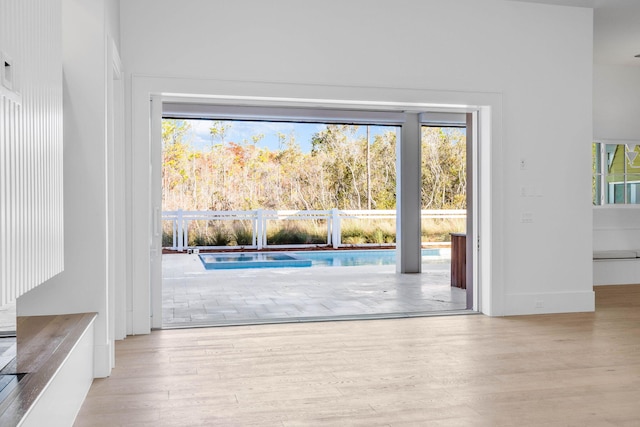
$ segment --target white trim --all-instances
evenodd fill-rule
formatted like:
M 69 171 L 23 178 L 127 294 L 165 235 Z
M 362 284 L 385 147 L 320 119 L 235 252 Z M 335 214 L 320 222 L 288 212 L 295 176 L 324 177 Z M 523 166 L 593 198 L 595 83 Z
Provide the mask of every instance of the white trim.
M 115 343 L 111 340 L 110 340 L 102 344 L 95 344 L 94 351 L 94 369 L 93 374 L 94 378 L 108 378 L 111 374 L 111 370 L 114 366 Z
M 422 125 L 444 127 L 466 127 L 466 113 L 444 112 L 425 112 L 420 114 L 419 120 Z
M 595 297 L 593 291 L 577 291 L 575 292 L 558 292 L 536 293 L 509 294 L 505 296 L 506 304 L 509 308 L 503 315 L 519 315 L 542 314 L 552 313 L 591 312 L 595 311 Z
M 631 184 L 638 184 L 640 181 L 626 181 L 630 175 L 635 175 L 639 172 L 632 170 L 640 168 L 630 164 L 627 156 L 630 144 L 635 150 L 635 146 L 640 145 L 640 140 L 615 140 L 611 139 L 607 140 L 600 139 L 593 142 L 599 148 L 596 154 L 599 158 L 599 162 L 600 170 L 592 174 L 592 178 L 597 178 L 600 184 L 599 204 L 595 205 L 600 207 L 605 206 L 631 206 L 640 204 L 633 193 L 630 201 L 627 187 Z M 623 172 L 611 174 L 607 171 L 610 165 L 607 155 L 607 145 L 612 146 L 623 146 L 623 158 L 622 163 L 624 167 Z M 615 185 L 622 185 L 622 191 L 624 198 L 623 203 L 615 203 Z M 610 177 L 616 177 L 621 176 L 625 179 L 622 181 L 606 181 Z
M 593 143 L 597 143 L 603 145 L 627 145 L 625 146 L 631 145 L 633 146 L 640 145 L 640 139 L 594 139 Z
M 471 283 L 467 284 L 467 307 L 477 312 L 479 305 L 479 296 L 482 292 L 478 289 L 481 282 L 479 264 L 480 241 L 479 232 L 479 169 L 480 161 L 478 157 L 479 149 L 478 145 L 479 137 L 479 112 L 464 114 L 465 120 L 466 141 L 467 145 L 466 149 L 467 165 L 467 206 L 466 213 L 468 242 L 466 250 L 470 260 L 467 266 L 467 274 L 471 276 Z
M 113 79 L 118 80 L 122 79 L 123 72 L 123 68 L 121 58 L 116 44 L 114 39 L 109 36 L 110 44 L 110 49 L 111 47 L 110 53 L 112 60 Z
M 476 216 L 478 223 L 475 229 L 480 239 L 477 264 L 479 281 L 474 288 L 478 294 L 478 310 L 485 314 L 499 316 L 504 314 L 505 301 L 504 296 L 504 255 L 503 251 L 504 211 L 504 201 L 500 185 L 503 181 L 503 168 L 495 167 L 492 164 L 501 165 L 503 156 L 502 137 L 502 96 L 486 100 L 489 105 L 481 106 L 478 113 L 478 138 L 476 145 L 478 150 L 476 163 L 478 167 L 477 173 L 477 186 L 476 190 L 478 207 Z
M 126 212 L 124 166 L 126 161 L 124 135 L 124 84 L 122 72 L 122 65 L 116 44 L 112 38 L 108 36 L 108 58 L 112 64 L 107 76 L 107 189 L 108 235 L 108 283 L 109 293 L 108 297 L 109 335 L 109 340 L 117 340 L 125 338 L 127 333 L 126 324 L 126 310 L 127 274 L 126 270 L 127 258 L 126 235 Z M 115 346 L 111 345 L 112 350 L 111 365 L 115 367 Z
M 394 111 L 346 110 L 323 108 L 299 107 L 294 108 L 282 107 L 246 106 L 211 104 L 181 103 L 173 103 L 163 102 L 163 116 L 175 118 L 192 118 L 226 120 L 245 120 L 307 122 L 363 124 L 388 125 L 402 125 L 405 119 L 404 112 Z
M 149 197 L 151 208 L 151 221 L 149 230 L 151 236 L 149 240 L 150 244 L 149 252 L 150 256 L 150 276 L 151 322 L 152 328 L 161 328 L 162 324 L 162 203 L 162 132 L 163 102 L 161 96 L 153 95 L 151 99 L 150 126 L 150 152 L 151 158 L 150 169 L 150 186 Z M 154 168 L 155 164 L 159 166 Z
M 450 104 L 445 103 L 413 102 L 348 99 L 338 99 L 327 97 L 323 94 L 319 97 L 306 98 L 294 97 L 270 96 L 202 94 L 195 94 L 168 92 L 161 92 L 164 101 L 172 103 L 193 103 L 202 104 L 207 100 L 212 104 L 238 106 L 261 107 L 283 107 L 287 108 L 306 107 L 316 107 L 330 109 L 341 108 L 359 110 L 393 110 L 420 113 L 427 111 L 456 112 L 464 111 L 475 108 L 473 104 L 458 103 Z M 323 87 L 342 88 L 341 86 L 331 86 L 309 85 L 315 89 Z M 303 87 L 303 85 L 274 84 L 298 87 Z M 218 81 L 222 83 L 238 83 L 235 81 Z M 246 82 L 247 85 L 254 84 L 262 84 L 259 82 Z M 352 89 L 363 87 L 348 87 Z
M 595 205 L 594 204 L 593 209 L 598 210 L 619 209 L 640 209 L 640 204 L 605 204 L 603 205 Z

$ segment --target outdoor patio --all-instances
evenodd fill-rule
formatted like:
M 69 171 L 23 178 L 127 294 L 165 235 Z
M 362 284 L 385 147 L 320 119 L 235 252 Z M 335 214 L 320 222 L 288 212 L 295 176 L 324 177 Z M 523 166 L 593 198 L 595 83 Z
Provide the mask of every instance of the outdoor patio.
M 220 270 L 205 270 L 197 254 L 163 254 L 163 328 L 328 320 L 337 319 L 383 317 L 408 317 L 464 310 L 466 306 L 466 291 L 450 286 L 450 263 L 445 259 L 422 264 L 423 274 L 395 274 L 395 266 L 275 268 Z

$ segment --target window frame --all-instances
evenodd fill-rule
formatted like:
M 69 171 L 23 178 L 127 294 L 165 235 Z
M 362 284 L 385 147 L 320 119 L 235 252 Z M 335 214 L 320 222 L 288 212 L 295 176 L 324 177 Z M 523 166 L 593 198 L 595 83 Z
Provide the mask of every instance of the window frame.
M 592 181 L 594 184 L 592 194 L 592 205 L 595 207 L 636 207 L 640 208 L 640 198 L 629 197 L 629 189 L 633 186 L 637 188 L 640 183 L 639 179 L 630 180 L 629 176 L 640 175 L 640 166 L 629 166 L 627 152 L 635 151 L 639 155 L 634 159 L 634 163 L 640 160 L 640 153 L 637 148 L 640 146 L 640 141 L 632 140 L 595 140 L 592 144 Z M 624 154 L 623 169 L 620 173 L 609 173 L 609 169 L 613 166 L 618 149 L 622 149 Z M 619 203 L 615 203 L 615 195 L 616 187 L 622 185 L 623 191 L 622 195 L 624 199 Z M 615 177 L 622 177 L 623 180 L 607 181 L 607 177 Z M 616 148 L 612 150 L 607 150 L 607 146 L 615 146 Z M 609 158 L 609 153 L 613 153 L 613 157 Z M 637 171 L 629 170 L 631 169 L 638 169 Z M 636 199 L 631 202 L 630 199 Z

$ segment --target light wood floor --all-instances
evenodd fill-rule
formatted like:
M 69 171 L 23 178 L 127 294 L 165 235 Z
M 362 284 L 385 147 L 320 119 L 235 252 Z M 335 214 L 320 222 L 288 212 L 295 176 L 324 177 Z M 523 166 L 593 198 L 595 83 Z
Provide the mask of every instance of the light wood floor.
M 286 426 L 314 425 L 408 426 L 640 426 L 640 285 L 597 287 L 597 313 L 494 318 L 478 315 L 369 321 L 269 325 L 159 331 L 146 336 L 130 337 L 116 345 L 117 365 L 110 378 L 95 381 L 78 417 L 75 426 Z

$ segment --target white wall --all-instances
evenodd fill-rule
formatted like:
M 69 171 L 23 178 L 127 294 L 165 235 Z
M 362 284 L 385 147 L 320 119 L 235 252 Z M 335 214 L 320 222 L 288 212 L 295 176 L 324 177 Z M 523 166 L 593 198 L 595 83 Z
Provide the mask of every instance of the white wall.
M 404 0 L 299 2 L 295 0 L 214 2 L 206 1 L 130 0 L 121 4 L 122 50 L 132 111 L 128 111 L 128 132 L 133 133 L 133 164 L 145 167 L 149 159 L 148 132 L 138 134 L 135 121 L 148 117 L 148 105 L 141 106 L 136 94 L 152 80 L 154 90 L 167 93 L 179 77 L 187 92 L 232 95 L 254 88 L 256 95 L 278 96 L 277 89 L 286 87 L 287 95 L 306 99 L 319 92 L 334 98 L 372 96 L 378 99 L 359 98 L 366 101 L 405 101 L 415 99 L 417 93 L 437 93 L 445 99 L 465 98 L 465 94 L 494 93 L 502 99 L 502 128 L 491 129 L 495 141 L 502 141 L 493 153 L 491 199 L 492 214 L 491 287 L 497 297 L 491 314 L 516 314 L 589 310 L 594 308 L 591 275 L 592 212 L 590 201 L 590 142 L 592 138 L 592 10 L 490 0 L 426 0 L 419 2 Z M 148 254 L 149 204 L 135 198 L 150 193 L 144 171 L 134 171 L 130 177 L 134 231 L 134 275 L 135 287 L 148 287 Z M 521 223 L 522 213 L 532 213 L 533 223 Z M 526 170 L 519 170 L 520 159 L 525 159 Z M 149 302 L 137 302 L 140 310 Z
M 105 2 L 106 18 L 107 34 L 113 39 L 116 46 L 120 47 L 120 0 L 106 0 Z
M 594 120 L 594 139 L 599 140 L 635 140 L 640 141 L 640 121 L 639 117 L 640 107 L 640 66 L 627 66 L 603 65 L 595 64 L 594 69 L 593 98 Z
M 63 65 L 64 69 L 64 164 L 65 254 L 66 262 L 65 271 L 19 299 L 17 307 L 18 315 L 34 315 L 82 312 L 98 312 L 95 324 L 95 377 L 108 376 L 113 363 L 113 335 L 108 308 L 108 270 L 107 145 L 109 138 L 108 115 L 109 104 L 107 94 L 111 83 L 109 79 L 112 60 L 109 47 L 109 29 L 118 27 L 109 21 L 112 0 L 62 0 Z
M 62 73 L 61 8 L 60 1 L 34 0 L 3 0 L 0 4 L 0 306 L 14 301 L 19 296 L 60 272 L 64 267 L 63 245 L 64 241 L 63 218 L 63 204 Z M 10 64 L 11 74 L 5 77 L 5 62 Z

